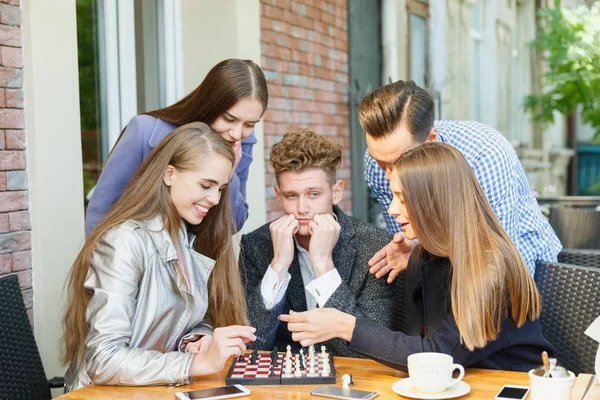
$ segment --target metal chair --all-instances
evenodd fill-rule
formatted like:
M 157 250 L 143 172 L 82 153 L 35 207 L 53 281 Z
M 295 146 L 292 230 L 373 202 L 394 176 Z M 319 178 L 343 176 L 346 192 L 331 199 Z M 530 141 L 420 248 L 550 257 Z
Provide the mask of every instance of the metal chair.
M 50 381 L 47 380 L 42 362 L 26 310 L 18 280 L 17 275 L 11 275 L 0 279 L 0 399 L 29 400 L 44 400 L 51 399 L 50 389 L 64 386 L 64 378 L 54 378 Z
M 576 265 L 580 266 L 593 267 L 600 268 L 600 250 L 576 249 L 570 249 L 564 248 L 558 255 L 558 262 L 560 263 Z
M 569 207 L 559 207 L 551 207 L 549 221 L 555 232 L 565 248 L 576 249 L 600 249 L 600 212 L 593 209 Z
M 535 279 L 539 291 L 542 297 L 542 312 L 540 318 L 543 334 L 555 346 L 555 355 L 561 364 L 576 374 L 583 373 L 593 373 L 596 353 L 599 344 L 584 334 L 585 329 L 600 315 L 600 269 L 539 261 L 536 266 Z

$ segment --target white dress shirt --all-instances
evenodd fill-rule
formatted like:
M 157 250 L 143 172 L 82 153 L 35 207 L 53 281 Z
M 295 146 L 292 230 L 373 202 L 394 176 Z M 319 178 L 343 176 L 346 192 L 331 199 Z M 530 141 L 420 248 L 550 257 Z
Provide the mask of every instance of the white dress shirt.
M 331 296 L 341 284 L 341 278 L 336 268 L 319 277 L 317 277 L 309 257 L 308 251 L 299 245 L 294 238 L 296 247 L 299 251 L 299 255 L 298 259 L 305 289 L 307 308 L 308 311 L 318 306 L 323 307 Z M 261 282 L 261 292 L 265 306 L 269 311 L 282 300 L 288 288 L 291 277 L 288 271 L 284 280 L 280 281 L 279 276 L 271 266 L 269 266 Z

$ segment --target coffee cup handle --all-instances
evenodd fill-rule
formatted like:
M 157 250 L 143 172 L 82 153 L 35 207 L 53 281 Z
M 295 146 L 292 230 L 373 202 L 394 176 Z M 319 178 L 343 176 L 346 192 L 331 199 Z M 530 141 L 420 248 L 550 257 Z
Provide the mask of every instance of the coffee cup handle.
M 455 379 L 453 381 L 448 387 L 449 388 L 461 381 L 462 381 L 463 377 L 464 377 L 465 371 L 463 366 L 459 364 L 452 364 L 452 371 L 456 370 L 457 369 L 460 371 L 459 376 Z

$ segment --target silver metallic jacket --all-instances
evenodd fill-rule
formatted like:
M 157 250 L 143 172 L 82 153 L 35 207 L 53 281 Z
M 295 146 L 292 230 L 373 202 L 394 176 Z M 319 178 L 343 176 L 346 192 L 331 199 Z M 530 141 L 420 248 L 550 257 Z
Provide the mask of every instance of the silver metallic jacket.
M 146 221 L 128 221 L 109 231 L 100 239 L 93 254 L 84 287 L 92 294 L 86 314 L 88 330 L 83 361 L 70 365 L 65 377 L 66 382 L 65 393 L 92 383 L 99 385 L 141 385 L 182 384 L 190 379 L 189 371 L 195 354 L 176 351 L 183 335 L 194 333 L 211 334 L 212 328 L 203 321 L 208 305 L 208 283 L 215 261 L 194 251 L 193 246 L 195 238 L 192 234 L 188 237 L 184 226 L 180 232 L 181 251 L 188 271 L 191 291 L 188 291 L 185 280 L 178 271 L 176 249 L 167 231 L 163 229 L 162 218 L 157 217 Z

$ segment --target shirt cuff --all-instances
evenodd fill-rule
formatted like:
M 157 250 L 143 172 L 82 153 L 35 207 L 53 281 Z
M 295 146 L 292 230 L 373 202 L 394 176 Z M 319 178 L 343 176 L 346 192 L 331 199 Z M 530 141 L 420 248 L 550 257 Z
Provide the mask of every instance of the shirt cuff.
M 342 283 L 341 278 L 337 269 L 333 269 L 320 277 L 315 279 L 304 288 L 309 291 L 317 301 L 320 308 L 324 307 L 328 300 Z
M 264 304 L 267 310 L 271 309 L 280 302 L 283 298 L 290 282 L 291 276 L 288 271 L 285 279 L 280 282 L 279 279 L 279 275 L 269 265 L 261 283 L 261 292 Z

